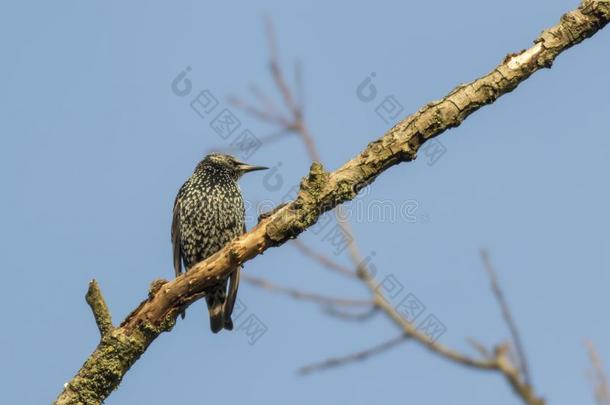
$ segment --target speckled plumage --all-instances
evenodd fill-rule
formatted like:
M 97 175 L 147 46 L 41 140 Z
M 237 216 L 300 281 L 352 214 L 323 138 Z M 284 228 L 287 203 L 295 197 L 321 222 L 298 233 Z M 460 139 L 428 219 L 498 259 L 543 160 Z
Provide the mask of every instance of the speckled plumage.
M 194 265 L 212 255 L 233 239 L 245 232 L 245 213 L 243 199 L 237 182 L 243 173 L 264 168 L 245 164 L 228 155 L 212 154 L 205 157 L 197 166 L 193 174 L 181 187 L 175 201 L 172 228 L 172 238 L 176 276 L 180 274 L 183 264 L 187 271 Z M 232 330 L 231 314 L 235 300 L 239 281 L 239 268 L 230 275 L 229 293 L 227 297 L 227 278 L 206 290 L 206 300 L 210 315 L 210 324 L 212 331 L 216 333 L 223 328 Z

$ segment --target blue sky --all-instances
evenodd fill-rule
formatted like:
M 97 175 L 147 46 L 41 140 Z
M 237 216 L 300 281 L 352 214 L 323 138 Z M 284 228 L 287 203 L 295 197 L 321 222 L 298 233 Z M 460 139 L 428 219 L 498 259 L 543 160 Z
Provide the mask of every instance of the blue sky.
M 98 332 L 83 298 L 89 279 L 97 278 L 117 323 L 142 300 L 151 279 L 172 276 L 169 232 L 174 195 L 207 149 L 228 145 L 189 106 L 189 97 L 175 96 L 170 82 L 189 65 L 193 91 L 209 89 L 225 107 L 228 95 L 244 95 L 252 82 L 275 96 L 268 73 L 268 54 L 262 22 L 265 14 L 274 19 L 282 61 L 289 65 L 296 58 L 302 60 L 307 120 L 328 169 L 336 168 L 390 128 L 374 111 L 379 99 L 392 95 L 404 108 L 403 116 L 490 70 L 509 53 L 528 47 L 541 30 L 555 23 L 576 1 L 515 1 L 510 3 L 479 1 L 396 2 L 283 2 L 273 0 L 256 2 L 3 2 L 0 8 L 0 45 L 2 50 L 0 106 L 1 255 L 5 287 L 0 299 L 4 315 L 0 346 L 4 403 L 48 404 L 97 344 Z M 610 362 L 610 329 L 605 312 L 609 305 L 610 229 L 608 183 L 610 140 L 608 136 L 610 33 L 608 29 L 559 57 L 552 69 L 537 73 L 515 91 L 438 138 L 447 151 L 433 166 L 421 159 L 385 172 L 359 201 L 365 208 L 384 200 L 397 206 L 415 201 L 418 221 L 354 218 L 353 225 L 358 242 L 383 277 L 392 275 L 447 327 L 439 341 L 468 352 L 467 336 L 491 345 L 508 337 L 477 253 L 482 246 L 488 249 L 521 329 L 536 388 L 554 404 L 593 403 L 583 339 L 592 339 L 606 363 Z M 108 400 L 107 404 L 212 402 L 234 403 L 349 404 L 388 403 L 514 404 L 518 402 L 500 376 L 455 366 L 409 342 L 365 362 L 304 377 L 294 373 L 301 365 L 372 346 L 399 333 L 382 315 L 366 323 L 342 322 L 324 315 L 318 306 L 276 295 L 243 284 L 239 295 L 248 312 L 264 323 L 268 331 L 252 346 L 243 331 L 211 335 L 203 303 L 196 303 L 173 331 L 158 338 Z M 368 298 L 365 289 L 308 261 L 292 246 L 272 250 L 246 264 L 246 272 L 284 285 L 348 298 Z M 263 173 L 250 174 L 241 183 L 244 196 L 253 204 L 266 200 L 278 201 L 305 174 L 310 163 L 299 140 L 292 137 L 257 150 L 251 163 L 280 166 L 285 185 L 277 191 L 265 186 Z M 380 98 L 367 104 L 355 96 L 358 85 L 372 72 Z M 245 128 L 261 138 L 274 130 L 238 110 L 232 110 Z M 344 253 L 336 256 L 325 238 L 307 231 L 301 239 L 347 265 Z

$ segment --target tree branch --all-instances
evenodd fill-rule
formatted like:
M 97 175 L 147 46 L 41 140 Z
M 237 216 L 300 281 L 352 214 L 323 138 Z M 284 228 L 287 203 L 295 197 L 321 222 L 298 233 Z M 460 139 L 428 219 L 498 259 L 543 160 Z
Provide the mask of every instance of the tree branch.
M 89 288 L 85 297 L 87 302 L 91 309 L 102 338 L 112 331 L 113 327 L 111 316 L 98 284 L 96 280 L 91 280 L 89 284 Z
M 402 334 L 382 343 L 364 350 L 339 357 L 333 357 L 320 362 L 301 367 L 297 372 L 303 375 L 318 371 L 341 366 L 355 362 L 364 361 L 370 357 L 384 352 L 409 339 L 408 335 Z
M 503 318 L 509 329 L 515 349 L 519 366 L 524 379 L 525 383 L 531 385 L 531 378 L 529 372 L 529 368 L 524 348 L 517 325 L 512 316 L 510 309 L 498 282 L 496 274 L 487 251 L 481 250 L 480 254 L 486 271 L 490 279 L 491 287 L 492 291 L 501 310 Z
M 379 308 L 376 305 L 372 304 L 370 308 L 366 311 L 358 313 L 339 309 L 335 307 L 327 307 L 323 310 L 325 314 L 339 319 L 347 321 L 360 322 L 368 321 L 379 312 Z
M 387 169 L 402 162 L 414 160 L 420 146 L 428 140 L 459 124 L 473 112 L 511 91 L 538 70 L 549 67 L 560 53 L 591 36 L 606 25 L 610 19 L 610 0 L 584 0 L 578 8 L 564 15 L 557 25 L 545 31 L 534 41 L 535 45 L 527 50 L 507 56 L 503 62 L 488 74 L 470 83 L 458 86 L 443 99 L 429 104 L 397 124 L 382 137 L 372 142 L 358 155 L 333 172 L 327 172 L 320 163 L 313 163 L 309 173 L 302 181 L 299 194 L 295 200 L 258 224 L 254 229 L 231 242 L 220 251 L 170 282 L 162 280 L 155 282 L 148 296 L 121 324 L 106 335 L 73 379 L 67 384 L 56 400 L 56 404 L 100 404 L 120 383 L 124 375 L 160 333 L 171 330 L 179 314 L 194 301 L 202 297 L 204 288 L 228 276 L 233 269 L 272 247 L 278 246 L 295 237 L 316 222 L 320 215 L 357 195 L 358 190 L 371 183 Z
M 589 376 L 593 385 L 595 400 L 598 405 L 610 405 L 610 390 L 607 377 L 600 357 L 594 345 L 591 341 L 587 340 L 586 339 L 585 344 L 591 363 L 592 368 Z
M 316 251 L 307 246 L 306 244 L 301 241 L 297 239 L 298 240 L 294 240 L 292 244 L 304 255 L 319 263 L 319 264 L 328 269 L 349 277 L 354 278 L 356 277 L 356 273 L 349 268 L 338 263 L 327 256 Z
M 310 301 L 318 304 L 327 306 L 350 307 L 370 307 L 374 305 L 373 300 L 339 298 L 335 297 L 325 296 L 320 294 L 303 291 L 298 289 L 281 286 L 264 279 L 244 274 L 241 279 L 255 286 L 276 293 L 285 294 L 295 299 Z

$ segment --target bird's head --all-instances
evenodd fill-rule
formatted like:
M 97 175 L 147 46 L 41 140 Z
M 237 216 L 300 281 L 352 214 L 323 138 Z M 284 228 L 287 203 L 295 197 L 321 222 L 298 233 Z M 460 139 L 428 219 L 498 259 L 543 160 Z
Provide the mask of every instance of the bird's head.
M 240 161 L 231 155 L 216 153 L 210 153 L 197 165 L 196 171 L 208 168 L 219 170 L 227 173 L 236 180 L 240 178 L 244 174 L 249 172 L 268 169 L 267 167 L 251 165 Z

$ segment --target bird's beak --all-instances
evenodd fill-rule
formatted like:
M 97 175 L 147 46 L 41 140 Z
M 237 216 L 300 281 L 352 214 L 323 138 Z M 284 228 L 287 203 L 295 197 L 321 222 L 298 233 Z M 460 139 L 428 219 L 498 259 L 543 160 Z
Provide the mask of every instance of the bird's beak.
M 239 170 L 244 173 L 255 171 L 264 170 L 268 169 L 268 167 L 251 165 L 244 163 L 240 163 L 239 166 Z

